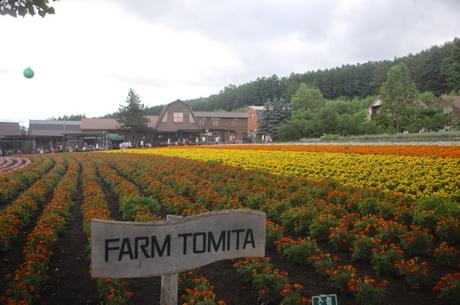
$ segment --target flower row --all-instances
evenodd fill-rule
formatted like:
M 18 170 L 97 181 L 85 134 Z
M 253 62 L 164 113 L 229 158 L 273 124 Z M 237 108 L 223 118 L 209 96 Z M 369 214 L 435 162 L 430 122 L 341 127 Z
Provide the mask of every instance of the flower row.
M 30 187 L 19 195 L 16 199 L 3 209 L 0 213 L 0 249 L 4 250 L 10 246 L 13 239 L 19 235 L 22 228 L 32 221 L 41 204 L 44 204 L 47 198 L 53 191 L 54 187 L 65 170 L 66 167 L 64 159 L 58 158 L 54 167 Z M 55 164 L 49 160 L 45 160 L 42 164 L 48 161 L 52 164 Z
M 179 276 L 179 285 L 184 287 L 184 292 L 181 296 L 181 304 L 184 305 L 202 304 L 211 305 L 225 305 L 226 303 L 222 300 L 216 300 L 216 295 L 214 291 L 214 286 L 210 284 L 209 280 L 205 277 L 199 274 L 196 270 L 192 271 L 182 272 Z
M 324 152 L 346 153 L 361 154 L 375 154 L 394 155 L 417 156 L 442 157 L 449 158 L 460 158 L 460 146 L 421 145 L 344 145 L 340 144 L 336 145 L 281 145 L 271 144 L 269 145 L 239 145 L 223 146 L 219 145 L 207 146 L 200 146 L 201 148 L 210 149 L 224 149 L 228 148 L 242 150 L 260 150 L 283 151 L 291 151 Z M 177 147 L 182 149 L 186 149 L 189 147 Z
M 258 169 L 280 175 L 306 177 L 311 180 L 333 179 L 344 185 L 365 188 L 372 188 L 389 192 L 404 194 L 416 198 L 432 196 L 450 197 L 460 199 L 460 183 L 457 178 L 460 174 L 460 159 L 455 158 L 412 157 L 392 155 L 374 155 L 316 152 L 269 151 L 265 150 L 204 149 L 200 148 L 177 149 L 163 148 L 157 149 L 134 150 L 130 151 L 142 154 L 152 154 L 193 159 L 206 161 L 219 160 L 229 165 L 251 169 Z
M 291 305 L 310 304 L 310 300 L 302 295 L 302 291 L 303 287 L 299 284 L 290 284 L 287 277 L 287 273 L 279 270 L 274 267 L 269 258 L 265 257 L 266 258 L 247 258 L 236 260 L 234 261 L 233 265 L 239 278 L 244 282 L 251 283 L 253 288 L 257 293 L 260 304 L 272 304 Z
M 70 208 L 77 191 L 77 185 L 79 173 L 79 165 L 75 160 L 69 159 L 67 171 L 58 184 L 51 200 L 46 206 L 32 232 L 28 235 L 26 244 L 23 250 L 24 256 L 24 261 L 16 270 L 12 275 L 11 281 L 5 297 L 8 304 L 31 304 L 34 298 L 39 297 L 39 292 L 43 285 L 47 277 L 47 271 L 49 267 L 49 261 L 53 254 L 52 248 L 58 239 L 60 234 L 65 228 L 70 216 Z
M 50 158 L 42 159 L 33 159 L 34 163 L 33 166 L 29 166 L 26 168 L 20 170 L 14 171 L 5 175 L 0 176 L 0 204 L 4 204 L 12 200 L 19 193 L 27 188 L 31 184 L 36 181 L 54 165 L 54 161 Z
M 88 238 L 88 243 L 90 240 L 90 223 L 92 219 L 111 219 L 108 203 L 97 176 L 95 163 L 82 158 L 82 171 L 83 201 L 82 205 L 83 223 L 83 229 Z M 99 295 L 100 304 L 107 305 L 118 305 L 129 304 L 130 297 L 134 294 L 128 289 L 126 280 L 114 279 L 99 279 L 97 282 L 97 288 Z

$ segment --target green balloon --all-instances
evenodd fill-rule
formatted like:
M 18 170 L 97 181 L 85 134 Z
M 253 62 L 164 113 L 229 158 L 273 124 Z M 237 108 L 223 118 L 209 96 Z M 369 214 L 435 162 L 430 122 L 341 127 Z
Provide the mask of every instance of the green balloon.
M 23 72 L 24 77 L 30 79 L 31 77 L 32 79 L 34 75 L 34 71 L 29 67 L 27 67 Z

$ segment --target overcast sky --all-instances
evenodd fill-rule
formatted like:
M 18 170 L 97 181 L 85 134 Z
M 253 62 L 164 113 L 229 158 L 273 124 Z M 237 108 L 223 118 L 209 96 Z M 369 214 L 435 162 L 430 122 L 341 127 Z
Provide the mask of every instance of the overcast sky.
M 146 106 L 165 104 L 177 99 L 191 99 L 216 93 L 228 84 L 241 84 L 259 77 L 275 74 L 280 76 L 372 60 L 390 59 L 442 44 L 460 36 L 460 0 L 203 0 L 62 0 L 53 4 L 56 14 L 44 17 L 20 17 L 0 16 L 0 121 L 18 121 L 27 126 L 28 119 L 42 119 L 70 114 L 85 114 L 90 117 L 112 113 L 125 101 L 129 88 L 133 88 Z M 34 79 L 25 79 L 21 72 L 29 66 L 35 71 Z

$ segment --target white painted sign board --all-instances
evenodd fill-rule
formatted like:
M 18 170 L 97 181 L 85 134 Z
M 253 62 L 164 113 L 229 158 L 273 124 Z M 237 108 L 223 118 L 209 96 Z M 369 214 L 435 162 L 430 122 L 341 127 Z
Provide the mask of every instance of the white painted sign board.
M 168 220 L 151 222 L 127 222 L 100 220 L 91 220 L 91 276 L 97 278 L 123 278 L 146 277 L 172 274 L 202 266 L 216 261 L 241 257 L 263 257 L 265 253 L 265 223 L 266 217 L 264 212 L 247 209 L 239 209 L 211 212 L 182 218 L 178 217 L 172 217 Z

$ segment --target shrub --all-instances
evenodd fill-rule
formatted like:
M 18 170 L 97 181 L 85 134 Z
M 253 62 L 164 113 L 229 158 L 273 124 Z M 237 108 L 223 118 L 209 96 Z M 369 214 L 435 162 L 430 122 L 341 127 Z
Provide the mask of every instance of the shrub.
M 329 277 L 328 280 L 331 286 L 335 288 L 341 292 L 346 292 L 348 289 L 348 284 L 352 278 L 356 277 L 357 271 L 352 265 L 347 265 L 343 266 L 337 266 L 334 270 L 329 273 Z
M 136 194 L 132 194 L 125 196 L 121 197 L 120 202 L 120 209 L 122 213 L 124 218 L 129 220 L 133 220 L 133 217 L 137 214 L 136 210 L 143 207 L 145 209 L 149 212 L 153 214 L 161 209 L 161 207 L 156 199 L 152 197 L 143 197 Z
M 97 288 L 100 300 L 102 304 L 113 305 L 118 305 L 129 304 L 130 299 L 134 294 L 128 288 L 128 283 L 126 280 L 116 279 L 99 279 L 97 282 Z
M 401 244 L 406 253 L 410 255 L 426 255 L 430 253 L 432 249 L 433 245 L 433 235 L 429 233 L 428 229 L 422 229 L 418 227 L 413 225 L 410 230 L 400 236 L 401 238 Z
M 315 240 L 310 238 L 298 239 L 294 239 L 290 237 L 285 237 L 275 242 L 275 246 L 278 253 L 287 258 L 290 262 L 302 265 L 308 264 L 307 258 L 310 256 L 315 256 L 319 253 L 319 249 L 317 244 Z
M 395 268 L 399 269 L 400 274 L 404 275 L 406 283 L 408 284 L 410 288 L 415 289 L 419 289 L 427 285 L 429 280 L 429 266 L 427 262 L 421 261 L 416 257 L 406 261 L 402 260 L 395 263 Z
M 437 222 L 436 226 L 435 231 L 437 235 L 440 239 L 453 243 L 460 243 L 460 222 L 457 218 L 449 217 L 443 217 Z
M 377 247 L 372 250 L 372 257 L 371 261 L 373 265 L 373 268 L 378 275 L 385 274 L 392 274 L 397 275 L 399 270 L 395 268 L 395 263 L 402 260 L 404 256 L 404 251 L 398 246 L 394 244 L 388 245 L 381 245 Z
M 337 250 L 349 250 L 355 238 L 355 235 L 349 231 L 347 229 L 346 225 L 342 224 L 341 225 L 331 228 L 329 236 L 329 242 L 334 249 Z
M 312 237 L 322 241 L 327 240 L 330 232 L 329 231 L 330 228 L 338 225 L 338 221 L 336 217 L 330 214 L 320 214 L 313 222 L 309 227 L 310 234 Z
M 377 235 L 377 237 L 386 243 L 395 243 L 395 244 L 400 242 L 400 236 L 408 231 L 406 226 L 394 221 L 389 220 L 389 221 L 382 222 L 382 224 Z
M 368 305 L 375 305 L 382 304 L 383 300 L 385 296 L 385 287 L 388 283 L 387 281 L 377 282 L 376 280 L 366 277 L 357 279 L 355 287 L 354 292 L 356 299 L 357 304 Z
M 374 198 L 368 198 L 362 201 L 357 204 L 357 207 L 359 211 L 362 215 L 376 214 L 377 210 L 377 200 Z
M 320 253 L 319 255 L 313 256 L 308 257 L 308 262 L 312 264 L 313 268 L 319 273 L 326 276 L 334 269 L 336 265 L 337 257 L 333 257 L 328 253 Z
M 449 246 L 446 242 L 441 242 L 440 246 L 434 250 L 434 256 L 436 260 L 437 263 L 444 266 L 448 266 L 452 267 L 456 265 L 458 261 L 459 255 L 459 251 L 454 247 Z
M 368 260 L 371 258 L 372 250 L 377 244 L 379 240 L 373 237 L 370 237 L 366 235 L 362 235 L 356 239 L 353 243 L 352 248 L 352 259 L 355 260 Z
M 282 297 L 281 293 L 287 283 L 286 275 L 273 268 L 266 268 L 260 273 L 253 273 L 252 276 L 253 277 L 252 284 L 254 288 L 258 293 L 258 298 L 260 303 L 265 304 L 277 304 L 281 301 Z
M 450 305 L 454 305 L 458 304 L 458 300 L 460 299 L 460 272 L 456 273 L 451 273 L 447 274 L 440 279 L 437 283 L 433 289 L 434 291 L 439 293 L 438 298 L 444 303 Z
M 385 222 L 385 220 L 377 216 L 373 215 L 366 215 L 361 218 L 361 220 L 357 221 L 354 226 L 354 232 L 364 234 L 369 236 L 373 236 L 379 232 L 378 228 Z
M 283 236 L 283 227 L 275 223 L 268 220 L 266 222 L 266 248 L 270 248 L 274 246 L 274 242 L 282 238 Z
M 310 299 L 306 298 L 301 295 L 301 292 L 303 288 L 300 284 L 296 284 L 292 285 L 287 283 L 281 293 L 282 297 L 283 295 L 283 299 L 280 304 L 281 305 L 302 305 L 309 304 L 311 303 Z

